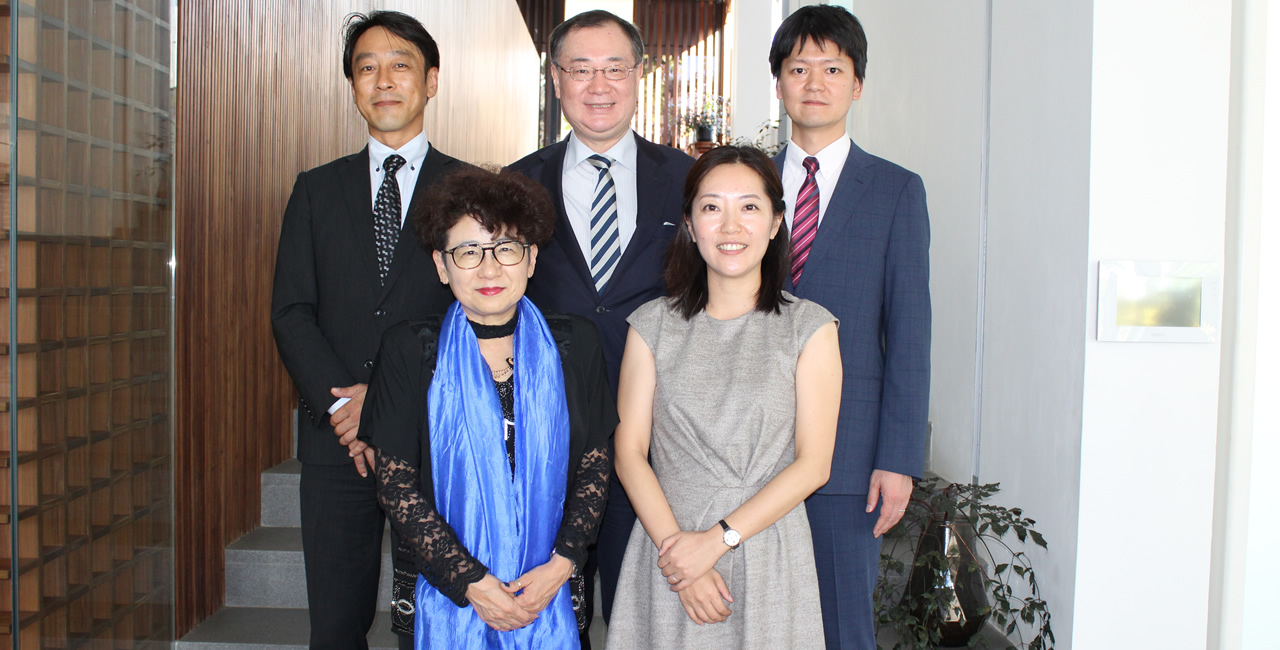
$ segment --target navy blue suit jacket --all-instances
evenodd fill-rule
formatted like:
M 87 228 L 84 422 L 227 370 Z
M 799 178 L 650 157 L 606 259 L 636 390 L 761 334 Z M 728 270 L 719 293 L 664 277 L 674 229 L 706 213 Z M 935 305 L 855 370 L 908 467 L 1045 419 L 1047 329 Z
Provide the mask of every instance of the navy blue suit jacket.
M 820 494 L 867 495 L 871 471 L 878 469 L 919 477 L 922 472 L 930 382 L 931 310 L 929 291 L 929 224 L 923 183 L 919 176 L 892 163 L 864 152 L 854 143 L 831 197 L 820 197 L 827 207 L 798 286 L 786 285 L 793 294 L 824 306 L 840 320 L 838 336 L 843 365 L 843 387 L 831 478 Z M 789 147 L 773 159 L 781 173 Z
M 639 306 L 666 293 L 662 278 L 666 251 L 683 219 L 681 207 L 683 183 L 694 158 L 678 150 L 650 142 L 636 135 L 638 206 L 635 231 L 603 292 L 596 291 L 588 266 L 566 214 L 561 186 L 567 139 L 533 153 L 509 166 L 543 185 L 551 195 L 558 211 L 553 239 L 539 249 L 536 269 L 525 294 L 544 311 L 577 314 L 591 319 L 599 328 L 611 387 L 616 395 L 620 365 L 628 329 L 626 318 Z

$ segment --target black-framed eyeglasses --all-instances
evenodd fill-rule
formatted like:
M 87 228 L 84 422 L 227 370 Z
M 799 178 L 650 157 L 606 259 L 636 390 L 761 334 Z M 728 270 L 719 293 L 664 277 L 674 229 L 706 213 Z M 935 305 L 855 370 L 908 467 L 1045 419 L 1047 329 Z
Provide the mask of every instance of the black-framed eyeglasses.
M 557 65 L 560 69 L 572 79 L 580 82 L 592 80 L 597 72 L 603 73 L 606 79 L 613 81 L 619 81 L 627 79 L 635 68 L 618 65 L 613 65 L 603 68 L 598 69 L 582 65 L 571 68 L 567 68 Z
M 524 259 L 526 249 L 531 245 L 515 241 L 501 241 L 488 245 L 464 244 L 441 252 L 451 256 L 456 266 L 461 269 L 468 270 L 479 267 L 483 262 L 486 252 L 490 253 L 501 266 L 513 266 L 520 263 Z

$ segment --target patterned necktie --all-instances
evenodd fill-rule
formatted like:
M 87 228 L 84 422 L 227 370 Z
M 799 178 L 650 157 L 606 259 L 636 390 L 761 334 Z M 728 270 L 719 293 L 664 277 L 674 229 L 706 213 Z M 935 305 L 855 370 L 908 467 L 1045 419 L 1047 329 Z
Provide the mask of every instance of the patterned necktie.
M 395 174 L 406 162 L 401 156 L 393 154 L 385 159 L 383 165 L 385 176 L 378 192 L 374 212 L 375 218 L 374 223 L 380 279 L 380 283 L 384 282 L 392 261 L 401 228 L 401 196 Z
M 818 160 L 811 156 L 804 159 L 803 164 L 807 174 L 798 194 L 793 219 L 791 258 L 791 275 L 794 288 L 799 281 L 817 231 L 819 210 L 819 192 L 815 175 L 819 167 Z
M 602 293 L 620 256 L 620 247 L 615 186 L 609 170 L 613 161 L 603 155 L 595 154 L 587 159 L 599 172 L 591 208 L 591 252 L 590 269 L 595 286 L 598 292 Z

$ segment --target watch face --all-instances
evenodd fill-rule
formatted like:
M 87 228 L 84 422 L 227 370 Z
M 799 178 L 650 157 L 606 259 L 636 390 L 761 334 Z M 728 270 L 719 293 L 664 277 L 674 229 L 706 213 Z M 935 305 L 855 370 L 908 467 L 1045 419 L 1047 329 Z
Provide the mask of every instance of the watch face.
M 725 544 L 731 547 L 735 547 L 741 542 L 741 537 L 738 531 L 730 529 L 724 532 L 724 536 L 723 537 Z

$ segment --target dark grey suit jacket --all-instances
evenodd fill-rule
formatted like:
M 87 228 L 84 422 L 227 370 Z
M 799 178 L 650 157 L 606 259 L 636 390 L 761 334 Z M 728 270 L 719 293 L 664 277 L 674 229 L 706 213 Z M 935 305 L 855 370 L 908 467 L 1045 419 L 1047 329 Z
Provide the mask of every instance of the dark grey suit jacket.
M 541 183 L 552 196 L 558 215 L 552 240 L 539 250 L 536 270 L 525 294 L 543 311 L 578 314 L 591 319 L 599 329 L 611 386 L 616 394 L 620 365 L 628 327 L 626 319 L 635 308 L 666 293 L 662 278 L 666 251 L 682 220 L 681 195 L 686 174 L 693 163 L 693 158 L 678 150 L 650 142 L 636 135 L 638 207 L 636 229 L 602 294 L 596 291 L 589 268 L 566 215 L 561 185 L 567 139 L 544 148 L 514 163 L 509 167 Z
M 336 401 L 329 388 L 368 382 L 382 335 L 393 324 L 442 312 L 454 299 L 449 289 L 440 283 L 429 253 L 419 243 L 410 218 L 405 220 L 385 283 L 379 283 L 367 149 L 299 174 L 283 218 L 275 271 L 272 301 L 272 324 L 278 351 L 300 394 L 298 457 L 304 463 L 335 465 L 352 463 L 329 423 L 328 408 Z M 469 166 L 431 147 L 418 176 L 409 212 L 436 180 Z
M 798 285 L 793 287 L 788 277 L 787 290 L 828 308 L 840 321 L 838 336 L 844 371 L 840 412 L 830 481 L 817 492 L 823 494 L 866 495 L 874 468 L 918 477 L 922 472 L 930 382 L 931 308 L 929 290 L 929 225 L 924 186 L 919 176 L 897 165 L 864 152 L 854 143 L 831 197 L 821 197 L 827 207 Z M 781 173 L 789 148 L 773 158 Z

